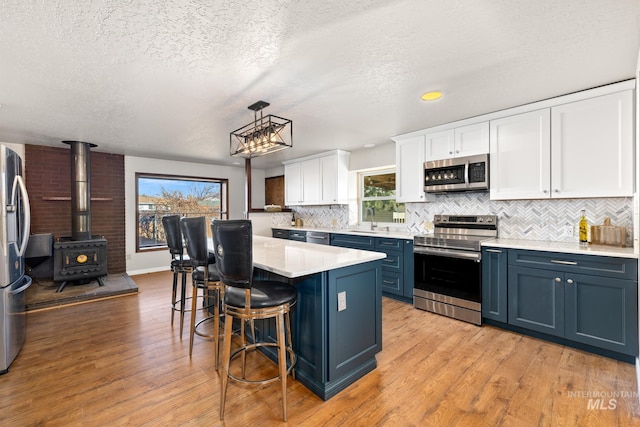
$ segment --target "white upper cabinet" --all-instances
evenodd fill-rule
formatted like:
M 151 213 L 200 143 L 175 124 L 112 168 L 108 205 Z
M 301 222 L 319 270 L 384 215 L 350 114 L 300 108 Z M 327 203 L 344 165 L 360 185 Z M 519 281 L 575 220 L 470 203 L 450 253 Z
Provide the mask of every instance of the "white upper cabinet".
M 320 163 L 321 181 L 321 204 L 348 204 L 348 184 L 349 152 L 339 151 L 337 153 L 319 158 Z
M 557 105 L 543 109 L 492 120 L 490 126 L 490 197 L 495 200 L 506 199 L 573 198 L 598 197 L 624 197 L 633 195 L 633 90 L 628 90 Z
M 423 202 L 427 199 L 424 190 L 424 172 L 425 150 L 425 135 L 416 135 L 410 137 L 402 138 L 400 137 L 394 138 L 396 145 L 396 201 L 401 202 Z
M 285 185 L 285 205 L 295 205 L 301 202 L 303 198 L 302 188 L 301 167 L 301 163 L 292 163 L 284 165 Z
M 467 156 L 487 153 L 489 150 L 489 122 L 483 122 L 474 124 L 436 132 L 431 132 L 427 131 L 425 135 L 426 143 L 426 160 L 430 161 L 450 158 Z
M 549 197 L 550 179 L 550 146 L 551 142 L 550 127 L 550 109 L 546 109 L 529 112 L 490 121 L 490 199 L 533 199 Z
M 423 139 L 425 146 L 423 160 L 428 161 L 444 159 L 453 157 L 454 143 L 454 133 L 453 129 L 436 132 L 428 132 L 424 135 Z
M 633 196 L 633 169 L 634 165 L 633 134 L 633 91 L 625 91 L 566 104 L 551 108 L 552 138 L 551 155 L 552 197 L 570 198 L 628 196 Z
M 348 202 L 348 166 L 349 152 L 337 150 L 332 152 L 284 162 L 285 184 L 285 206 L 301 205 L 344 204 Z
M 489 153 L 489 122 L 483 122 L 462 127 L 458 127 L 454 129 L 454 157 L 458 157 L 475 155 Z

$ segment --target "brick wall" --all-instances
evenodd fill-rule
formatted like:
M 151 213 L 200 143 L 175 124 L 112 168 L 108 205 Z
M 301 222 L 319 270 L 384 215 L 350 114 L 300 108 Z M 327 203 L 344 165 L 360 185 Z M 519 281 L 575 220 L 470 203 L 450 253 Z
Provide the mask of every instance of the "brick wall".
M 25 171 L 26 185 L 30 198 L 32 218 L 31 233 L 53 233 L 55 238 L 71 236 L 71 200 L 51 200 L 57 198 L 71 198 L 71 168 L 70 149 L 62 143 L 60 148 L 31 145 L 25 145 Z M 91 199 L 107 199 L 90 201 L 92 214 L 91 229 L 92 234 L 103 236 L 107 239 L 108 259 L 108 272 L 112 274 L 126 272 L 125 244 L 124 156 L 97 152 L 95 148 L 90 151 L 91 166 Z

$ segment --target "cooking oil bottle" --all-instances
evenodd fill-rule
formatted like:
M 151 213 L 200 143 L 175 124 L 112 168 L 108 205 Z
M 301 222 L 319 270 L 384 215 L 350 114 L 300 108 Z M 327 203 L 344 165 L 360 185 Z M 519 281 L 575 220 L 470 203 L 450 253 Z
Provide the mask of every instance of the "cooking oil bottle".
M 579 239 L 580 245 L 587 245 L 588 243 L 588 227 L 589 229 L 588 223 L 586 219 L 585 213 L 585 209 L 582 209 L 579 224 Z

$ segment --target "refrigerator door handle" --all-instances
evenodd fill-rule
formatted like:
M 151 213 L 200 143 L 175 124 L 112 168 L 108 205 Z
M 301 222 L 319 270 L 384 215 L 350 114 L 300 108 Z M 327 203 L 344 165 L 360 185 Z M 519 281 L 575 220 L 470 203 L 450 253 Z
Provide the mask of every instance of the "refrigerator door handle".
M 20 190 L 23 200 L 25 215 L 24 215 L 22 239 L 19 247 L 16 247 L 16 253 L 19 257 L 23 256 L 26 250 L 28 242 L 30 230 L 30 205 L 27 190 L 22 176 L 16 175 L 14 179 L 12 193 L 11 206 L 13 210 L 17 211 L 17 191 Z

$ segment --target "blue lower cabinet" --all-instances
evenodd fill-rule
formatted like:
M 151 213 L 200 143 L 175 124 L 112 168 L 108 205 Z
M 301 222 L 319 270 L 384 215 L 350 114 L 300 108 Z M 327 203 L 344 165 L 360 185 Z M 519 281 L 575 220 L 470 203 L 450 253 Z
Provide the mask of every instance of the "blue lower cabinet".
M 338 234 L 332 233 L 330 237 L 330 242 L 331 246 L 336 246 L 350 248 L 354 249 L 369 250 L 373 251 L 375 246 L 375 237 L 344 234 Z
M 557 283 L 558 273 L 550 270 L 539 269 L 524 267 L 510 267 L 508 283 L 508 320 L 510 324 L 532 330 L 556 336 L 564 336 L 564 289 L 562 283 Z
M 482 248 L 482 317 L 486 319 L 490 319 L 501 322 L 507 323 L 507 267 L 508 261 L 507 250 L 499 248 Z
M 629 280 L 611 279 L 604 280 L 588 275 L 565 275 L 564 295 L 565 305 L 565 337 L 571 340 L 635 356 L 638 354 L 637 300 L 638 296 L 637 283 Z
M 569 343 L 576 343 L 613 352 L 612 358 L 616 354 L 638 356 L 638 313 L 637 260 L 602 256 L 548 253 L 519 250 L 509 250 L 508 281 L 508 324 L 525 330 L 538 332 L 547 336 L 560 338 Z
M 272 237 L 274 238 L 289 239 L 289 232 L 288 230 L 280 229 L 272 229 Z
M 291 240 L 305 242 L 306 240 L 306 231 L 304 231 L 290 230 L 288 239 Z
M 375 368 L 377 364 L 375 356 L 382 348 L 382 268 L 381 261 L 375 261 L 315 274 L 298 279 L 288 279 L 276 274 L 257 269 L 256 278 L 275 280 L 289 283 L 297 288 L 297 302 L 292 313 L 292 331 L 294 348 L 297 358 L 296 379 L 322 399 L 327 400 Z M 275 320 L 256 322 L 256 334 L 275 342 Z M 274 348 L 266 347 L 263 352 L 273 360 L 278 360 Z M 344 293 L 347 307 L 341 310 L 338 306 L 339 293 Z
M 382 260 L 382 295 L 409 303 L 413 302 L 414 265 L 413 252 L 413 241 L 400 239 L 331 233 L 331 245 L 356 249 L 376 251 L 385 253 L 388 256 Z

